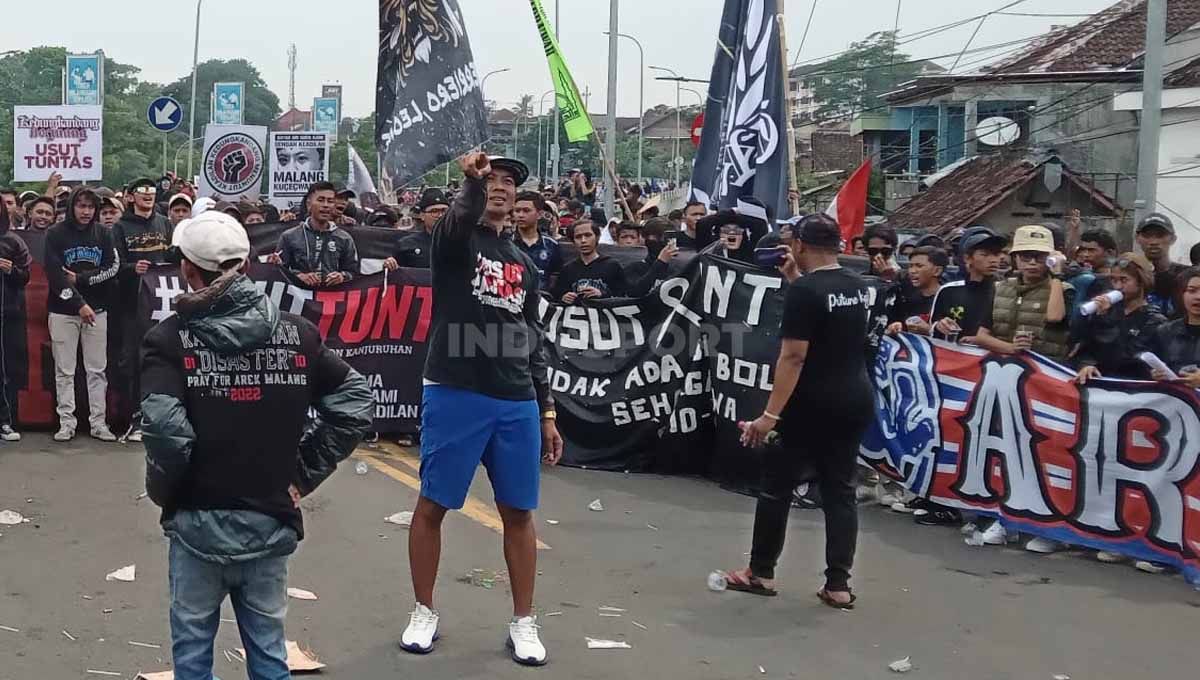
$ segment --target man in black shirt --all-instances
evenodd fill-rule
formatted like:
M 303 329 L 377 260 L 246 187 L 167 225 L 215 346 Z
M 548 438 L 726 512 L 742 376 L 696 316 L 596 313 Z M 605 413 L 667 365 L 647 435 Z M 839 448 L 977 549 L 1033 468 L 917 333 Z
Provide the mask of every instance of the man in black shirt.
M 707 215 L 707 207 L 699 201 L 690 201 L 683 210 L 683 230 L 676 236 L 676 245 L 683 250 L 699 250 L 697 231 L 697 223 Z
M 903 331 L 927 335 L 931 329 L 930 320 L 934 301 L 941 287 L 940 279 L 949 263 L 949 258 L 942 250 L 928 246 L 920 246 L 911 252 L 909 258 L 908 275 L 909 285 L 902 288 L 899 298 L 890 311 L 888 333 L 894 335 Z
M 584 220 L 573 226 L 573 239 L 579 253 L 579 258 L 566 265 L 562 270 L 552 292 L 552 298 L 572 305 L 578 298 L 593 299 L 624 296 L 626 287 L 625 276 L 621 265 L 614 259 L 601 255 L 598 251 L 599 229 L 595 222 Z
M 439 616 L 432 604 L 441 546 L 441 526 L 447 510 L 462 508 L 479 463 L 487 468 L 503 525 L 506 562 L 511 581 L 514 613 L 507 632 L 512 658 L 522 665 L 543 665 L 547 654 L 540 640 L 533 605 L 537 542 L 533 514 L 539 498 L 539 461 L 556 465 L 562 453 L 539 320 L 538 272 L 532 260 L 501 232 L 514 204 L 516 188 L 528 178 L 528 169 L 520 161 L 474 153 L 460 159 L 465 178 L 463 190 L 433 232 L 432 278 L 435 297 L 424 381 L 421 453 L 421 494 L 414 512 L 409 539 L 409 555 L 416 605 L 399 644 L 409 653 L 430 653 L 437 636 Z
M 393 271 L 399 267 L 429 269 L 431 264 L 432 233 L 435 225 L 449 210 L 449 201 L 440 189 L 427 189 L 422 195 L 418 207 L 421 227 L 400 238 L 395 253 L 384 261 L 384 268 Z
M 1177 239 L 1175 229 L 1171 220 L 1165 214 L 1153 213 L 1143 219 L 1137 227 L 1136 238 L 1138 244 L 1144 254 L 1154 267 L 1154 286 L 1146 292 L 1147 303 L 1158 308 L 1169 318 L 1176 318 L 1180 312 L 1177 300 L 1178 278 L 1188 266 L 1170 261 L 1170 249 Z
M 873 396 L 865 359 L 870 292 L 864 279 L 840 267 L 841 234 L 838 225 L 826 215 L 810 215 L 799 224 L 799 236 L 792 241 L 793 256 L 805 274 L 789 286 L 780 330 L 783 342 L 774 375 L 774 387 L 763 415 L 743 426 L 743 445 L 759 447 L 778 426 L 783 445 L 767 449 L 762 491 L 757 505 L 750 568 L 726 573 L 730 589 L 774 596 L 775 566 L 782 551 L 793 490 L 800 481 L 801 466 L 816 466 L 826 522 L 826 581 L 817 597 L 832 608 L 851 609 L 855 600 L 849 584 L 857 538 L 857 514 L 854 481 L 861 438 L 872 418 Z
M 965 280 L 952 282 L 942 286 L 934 300 L 931 318 L 934 336 L 954 342 L 973 337 L 981 326 L 991 328 L 995 278 L 999 269 L 1007 239 L 988 229 L 977 228 L 960 242 L 960 247 L 966 275 Z

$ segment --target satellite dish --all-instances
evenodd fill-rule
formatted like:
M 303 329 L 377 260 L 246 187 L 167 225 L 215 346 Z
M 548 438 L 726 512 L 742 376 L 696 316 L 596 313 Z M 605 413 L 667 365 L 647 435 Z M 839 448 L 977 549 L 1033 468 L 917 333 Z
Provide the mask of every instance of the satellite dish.
M 1018 123 L 1006 117 L 997 116 L 987 118 L 979 123 L 976 129 L 976 136 L 979 142 L 991 146 L 1005 146 L 1015 141 L 1020 137 L 1021 131 Z

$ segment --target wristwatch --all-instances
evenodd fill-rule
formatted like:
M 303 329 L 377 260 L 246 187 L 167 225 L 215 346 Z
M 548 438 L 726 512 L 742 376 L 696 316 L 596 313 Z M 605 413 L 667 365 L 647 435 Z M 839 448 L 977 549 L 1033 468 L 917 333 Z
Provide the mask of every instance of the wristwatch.
M 548 420 L 555 421 L 557 418 L 557 412 L 553 410 L 543 411 L 541 418 L 543 420 Z

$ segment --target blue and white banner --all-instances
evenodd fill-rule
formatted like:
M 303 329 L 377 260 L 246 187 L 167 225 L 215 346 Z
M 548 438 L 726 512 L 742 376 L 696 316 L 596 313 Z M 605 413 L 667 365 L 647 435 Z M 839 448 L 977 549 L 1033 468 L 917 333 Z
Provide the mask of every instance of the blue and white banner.
M 314 99 L 312 112 L 313 122 L 313 130 L 326 133 L 329 137 L 332 143 L 336 143 L 340 119 L 339 100 L 334 97 L 321 97 Z
M 242 125 L 244 121 L 244 103 L 245 87 L 244 83 L 236 82 L 234 83 L 214 83 L 212 99 L 212 109 L 211 122 L 215 125 Z
M 83 105 L 98 106 L 103 104 L 103 88 L 104 58 L 102 53 L 84 55 L 67 55 L 66 60 L 63 104 L 68 105 Z

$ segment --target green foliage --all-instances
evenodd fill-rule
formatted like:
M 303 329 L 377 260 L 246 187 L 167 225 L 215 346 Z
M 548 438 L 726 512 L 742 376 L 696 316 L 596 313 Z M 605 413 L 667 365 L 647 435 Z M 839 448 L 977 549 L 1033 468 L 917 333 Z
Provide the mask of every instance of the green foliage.
M 900 83 L 913 79 L 920 71 L 920 65 L 911 63 L 910 55 L 894 49 L 895 34 L 889 30 L 870 34 L 865 40 L 852 43 L 846 52 L 832 60 L 813 66 L 806 80 L 813 91 L 815 100 L 823 104 L 817 112 L 818 119 L 827 119 L 883 105 L 881 95 L 892 90 Z
M 207 124 L 211 118 L 211 105 L 213 85 L 218 82 L 245 82 L 245 125 L 271 126 L 282 113 L 277 96 L 269 90 L 258 69 L 244 59 L 229 60 L 209 60 L 198 65 L 196 103 L 197 136 L 202 125 Z M 163 92 L 184 104 L 185 109 L 191 98 L 191 73 L 166 86 Z

